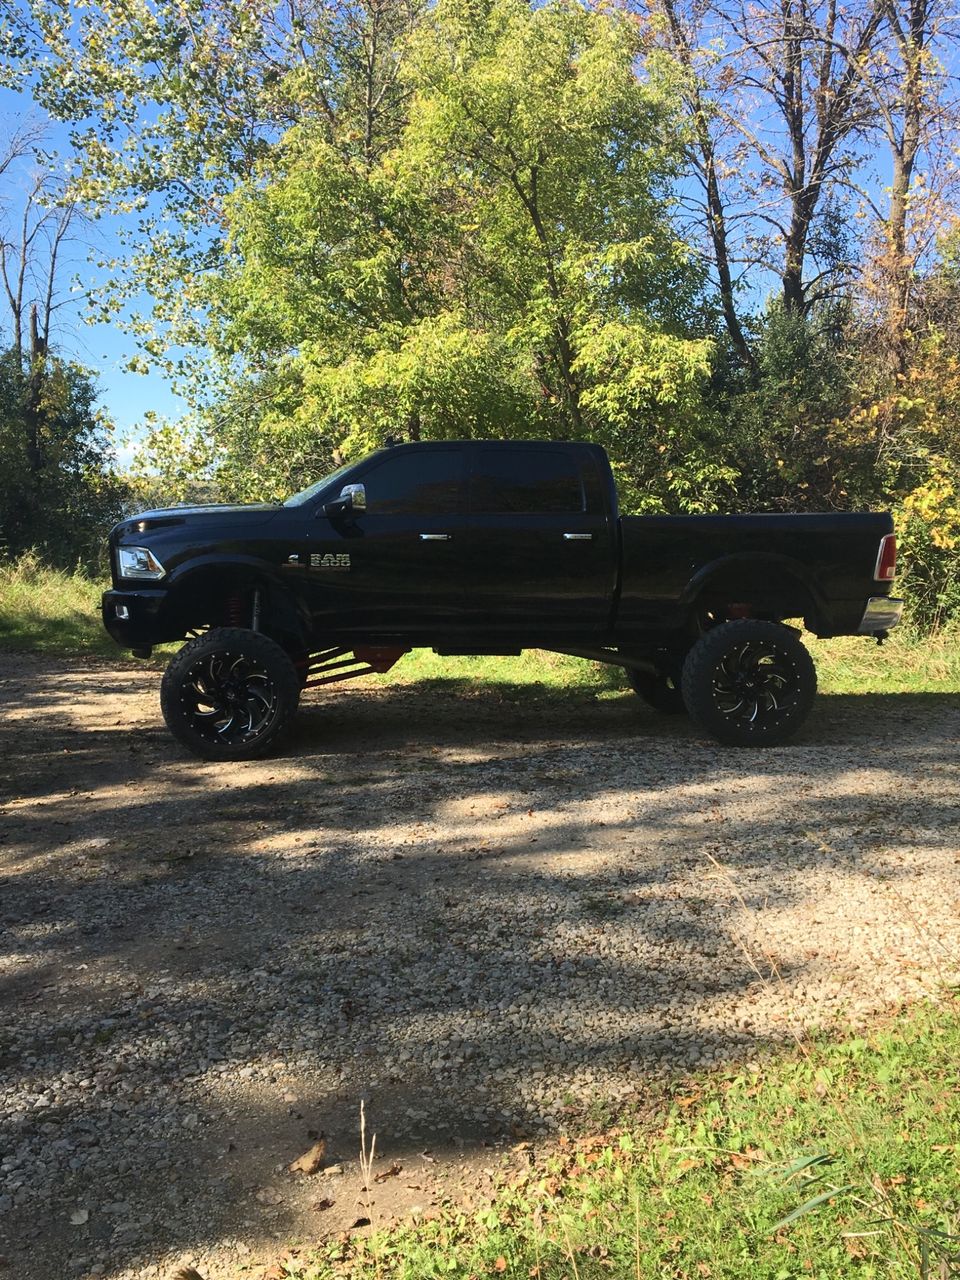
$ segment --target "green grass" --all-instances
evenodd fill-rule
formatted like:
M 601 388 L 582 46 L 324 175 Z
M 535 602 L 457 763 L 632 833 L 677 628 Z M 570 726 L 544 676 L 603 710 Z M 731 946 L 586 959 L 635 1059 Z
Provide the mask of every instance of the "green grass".
M 960 627 L 952 627 L 932 636 L 921 636 L 906 628 L 894 633 L 881 647 L 868 637 L 843 637 L 821 641 L 807 634 L 803 637 L 816 662 L 820 690 L 829 694 L 900 693 L 960 693 Z M 403 657 L 391 671 L 377 679 L 383 685 L 456 680 L 524 686 L 544 692 L 575 686 L 604 697 L 629 688 L 620 670 L 592 662 L 541 651 L 527 651 L 515 657 L 440 657 L 427 650 L 418 650 Z
M 405 655 L 393 669 L 377 680 L 383 684 L 441 683 L 452 680 L 530 688 L 531 692 L 579 688 L 587 689 L 600 695 L 628 688 L 619 668 L 540 650 L 527 650 L 516 656 L 441 657 L 424 648 Z
M 604 1277 L 740 1280 L 865 1280 L 945 1277 L 960 1274 L 960 1008 L 952 1001 L 915 1007 L 871 1032 L 835 1042 L 816 1039 L 735 1072 L 688 1079 L 642 1124 L 627 1125 L 604 1135 L 567 1139 L 543 1165 L 504 1181 L 490 1203 L 469 1211 L 450 1203 L 436 1219 L 379 1232 L 368 1240 L 338 1241 L 288 1260 L 289 1274 L 301 1280 L 377 1275 L 417 1280 L 502 1276 L 507 1280 L 599 1280 Z
M 47 568 L 32 555 L 25 555 L 15 562 L 0 563 L 0 648 L 26 650 L 57 654 L 119 654 L 117 647 L 103 629 L 99 613 L 100 597 L 105 585 L 80 571 L 68 572 Z
M 99 617 L 99 597 L 108 584 L 80 573 L 49 569 L 29 554 L 14 563 L 0 564 L 0 648 L 68 655 L 96 654 L 113 657 L 130 656 L 118 648 L 104 631 Z M 821 689 L 828 693 L 960 692 L 960 628 L 954 627 L 935 636 L 919 637 L 907 627 L 899 631 L 881 648 L 867 638 L 845 637 L 827 642 L 805 637 L 817 663 Z M 384 685 L 464 681 L 527 688 L 533 693 L 566 689 L 591 691 L 600 696 L 613 696 L 628 687 L 619 669 L 541 651 L 528 651 L 513 657 L 440 657 L 425 649 L 406 655 L 392 671 L 374 680 Z
M 817 665 L 820 690 L 826 693 L 860 694 L 865 693 L 947 693 L 960 691 L 960 627 L 954 625 L 934 635 L 922 636 L 905 627 L 894 632 L 882 646 L 865 637 L 840 637 L 830 640 L 819 640 L 806 635 L 805 640 Z

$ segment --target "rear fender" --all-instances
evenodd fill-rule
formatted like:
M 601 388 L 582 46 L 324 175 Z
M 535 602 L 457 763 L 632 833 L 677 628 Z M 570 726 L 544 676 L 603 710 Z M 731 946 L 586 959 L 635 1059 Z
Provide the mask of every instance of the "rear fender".
M 828 616 L 825 599 L 813 575 L 806 566 L 794 559 L 773 553 L 744 552 L 721 557 L 700 568 L 687 584 L 680 598 L 680 605 L 692 615 L 705 599 L 715 598 L 717 602 L 741 607 L 750 606 L 756 613 L 775 612 L 785 616 L 801 616 L 810 620 L 815 631 Z

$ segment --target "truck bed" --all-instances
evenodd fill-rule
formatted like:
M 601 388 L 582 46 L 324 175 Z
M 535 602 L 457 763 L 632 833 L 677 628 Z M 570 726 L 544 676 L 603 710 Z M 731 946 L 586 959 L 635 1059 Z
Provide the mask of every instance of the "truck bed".
M 715 604 L 749 603 L 752 594 L 761 595 L 768 606 L 775 608 L 780 598 L 793 616 L 805 617 L 811 630 L 823 636 L 856 632 L 864 606 L 864 571 L 875 559 L 881 538 L 894 530 L 890 513 L 848 513 L 676 516 L 629 516 L 621 518 L 622 576 L 617 621 L 617 634 L 680 621 L 704 586 Z

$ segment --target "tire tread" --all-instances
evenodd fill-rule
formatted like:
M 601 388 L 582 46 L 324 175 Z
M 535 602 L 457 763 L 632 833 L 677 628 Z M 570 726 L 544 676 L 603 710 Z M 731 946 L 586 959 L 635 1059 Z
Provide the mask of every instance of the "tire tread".
M 262 757 L 276 747 L 289 728 L 298 708 L 301 684 L 296 668 L 286 651 L 267 635 L 244 628 L 223 627 L 213 628 L 185 644 L 172 658 L 165 671 L 161 682 L 160 703 L 165 722 L 173 736 L 192 753 L 204 759 L 216 761 L 243 761 Z M 179 681 L 200 654 L 212 648 L 242 648 L 247 652 L 260 650 L 258 656 L 272 665 L 271 675 L 277 685 L 281 711 L 267 732 L 250 743 L 227 747 L 209 742 L 191 729 L 180 714 Z
M 796 732 L 809 714 L 817 691 L 816 669 L 810 654 L 794 632 L 778 623 L 751 619 L 740 619 L 719 624 L 703 634 L 691 649 L 684 663 L 681 684 L 683 700 L 694 723 L 725 745 L 763 747 L 780 745 Z M 786 646 L 797 663 L 800 684 L 799 703 L 794 714 L 783 723 L 762 734 L 747 732 L 731 724 L 715 705 L 712 689 L 713 674 L 724 653 L 734 646 L 745 643 L 748 638 L 764 636 Z

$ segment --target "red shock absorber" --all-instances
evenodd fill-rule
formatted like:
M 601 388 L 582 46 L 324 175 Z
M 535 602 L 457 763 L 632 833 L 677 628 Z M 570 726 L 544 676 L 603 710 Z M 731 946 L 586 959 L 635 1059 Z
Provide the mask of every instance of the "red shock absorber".
M 244 626 L 243 603 L 241 596 L 238 594 L 233 594 L 227 598 L 226 605 L 227 621 L 229 626 L 240 628 Z

